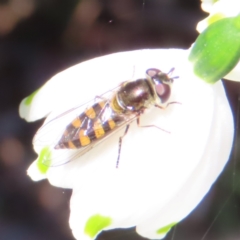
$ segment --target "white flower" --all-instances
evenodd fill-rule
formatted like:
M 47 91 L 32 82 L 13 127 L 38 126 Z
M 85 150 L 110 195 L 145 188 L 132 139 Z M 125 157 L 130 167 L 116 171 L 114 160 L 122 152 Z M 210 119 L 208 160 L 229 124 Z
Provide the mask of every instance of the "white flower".
M 209 26 L 209 25 L 218 20 L 227 17 L 233 17 L 239 14 L 240 12 L 239 5 L 239 1 L 237 0 L 221 0 L 215 1 L 211 0 L 202 0 L 202 9 L 205 11 L 209 12 L 210 14 L 208 17 L 198 23 L 197 28 L 196 28 L 198 32 L 201 32 Z
M 136 226 L 136 230 L 140 235 L 152 239 L 162 239 L 173 225 L 185 218 L 198 204 L 209 190 L 224 167 L 229 157 L 233 138 L 233 125 L 232 114 L 221 81 L 213 85 L 208 84 L 195 77 L 187 60 L 188 51 L 178 50 L 140 50 L 113 54 L 81 63 L 60 73 L 55 76 L 31 97 L 22 101 L 20 108 L 20 115 L 31 122 L 47 115 L 47 122 L 71 106 L 80 104 L 93 98 L 127 80 L 143 78 L 147 69 L 155 67 L 167 73 L 172 67 L 176 68 L 172 76 L 180 76 L 174 80 L 170 102 L 174 101 L 179 103 L 169 105 L 165 110 L 154 108 L 141 115 L 141 125 L 156 125 L 169 132 L 162 131 L 154 127 L 140 129 L 134 121 L 131 125 L 129 131 L 123 139 L 119 168 L 116 168 L 119 137 L 123 135 L 124 129 L 116 133 L 81 157 L 61 166 L 47 168 L 40 171 L 36 160 L 30 167 L 28 173 L 33 180 L 39 180 L 46 177 L 54 185 L 59 187 L 72 188 L 70 225 L 76 239 L 93 239 L 103 230 L 117 228 L 125 228 Z M 59 151 L 50 147 L 59 134 L 59 129 L 63 130 L 67 123 L 60 118 L 53 123 L 42 129 L 37 135 L 34 148 L 41 158 L 48 155 L 55 161 L 63 161 L 68 154 L 69 160 L 74 153 L 69 150 L 63 150 L 63 156 Z
M 206 12 L 210 12 L 212 8 L 212 6 L 215 5 L 213 4 L 219 0 L 201 0 L 202 4 L 201 3 L 202 10 Z

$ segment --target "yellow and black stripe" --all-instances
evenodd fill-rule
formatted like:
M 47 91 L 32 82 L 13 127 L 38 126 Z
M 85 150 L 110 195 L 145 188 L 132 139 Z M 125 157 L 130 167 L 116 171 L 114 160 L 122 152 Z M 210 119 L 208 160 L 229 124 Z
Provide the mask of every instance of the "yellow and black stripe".
M 95 104 L 91 107 L 87 109 L 70 123 L 67 127 L 62 137 L 55 148 L 60 149 L 58 148 L 76 149 L 84 147 L 97 140 L 103 138 L 116 127 L 119 123 L 123 122 L 124 118 L 120 117 L 113 113 L 107 102 L 108 101 L 102 101 Z M 112 112 L 108 119 L 102 119 L 103 114 L 106 110 Z

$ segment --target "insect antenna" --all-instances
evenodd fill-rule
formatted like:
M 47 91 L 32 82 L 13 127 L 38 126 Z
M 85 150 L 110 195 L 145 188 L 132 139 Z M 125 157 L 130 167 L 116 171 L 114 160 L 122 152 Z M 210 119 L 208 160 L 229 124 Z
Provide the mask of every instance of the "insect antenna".
M 169 72 L 168 71 L 167 75 L 170 75 L 174 72 L 175 68 L 173 68 L 175 67 L 171 68 Z
M 169 72 L 168 71 L 167 75 L 172 75 L 173 71 L 174 73 L 175 68 L 173 68 L 175 67 L 171 68 Z M 178 76 L 171 77 L 172 80 L 180 78 L 178 77 L 180 76 Z

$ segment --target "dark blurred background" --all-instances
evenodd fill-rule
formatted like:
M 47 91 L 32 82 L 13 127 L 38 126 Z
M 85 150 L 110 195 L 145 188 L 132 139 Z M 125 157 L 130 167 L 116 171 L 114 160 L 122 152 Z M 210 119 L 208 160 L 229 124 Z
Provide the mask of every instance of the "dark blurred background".
M 67 0 L 0 0 L 0 240 L 74 240 L 68 225 L 70 191 L 53 187 L 46 181 L 32 182 L 26 174 L 26 170 L 36 156 L 32 149 L 31 139 L 42 122 L 28 124 L 18 117 L 18 106 L 21 100 L 42 85 L 45 81 L 58 72 L 72 65 L 91 58 L 115 52 L 145 48 L 188 48 L 195 40 L 198 34 L 195 29 L 196 23 L 208 15 L 200 9 L 200 0 Z M 233 156 L 225 170 L 209 193 L 198 207 L 183 221 L 176 226 L 166 238 L 168 240 L 234 240 L 240 239 L 240 228 L 239 157 L 238 149 L 235 149 Z M 97 240 L 137 240 L 144 239 L 135 234 L 134 229 L 124 231 L 116 230 L 101 234 Z M 239 84 L 227 81 L 226 88 L 235 117 L 237 117 Z

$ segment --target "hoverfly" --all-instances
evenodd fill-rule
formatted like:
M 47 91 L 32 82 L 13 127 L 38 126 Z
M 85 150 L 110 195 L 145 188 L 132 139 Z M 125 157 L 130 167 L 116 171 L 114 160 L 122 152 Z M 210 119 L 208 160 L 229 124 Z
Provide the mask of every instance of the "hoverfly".
M 70 161 L 86 153 L 96 145 L 106 139 L 107 137 L 125 126 L 124 134 L 119 139 L 119 147 L 116 167 L 118 167 L 120 157 L 122 141 L 123 137 L 127 134 L 130 124 L 135 120 L 137 120 L 137 124 L 140 125 L 140 117 L 146 109 L 153 107 L 163 108 L 170 98 L 173 79 L 178 77 L 168 77 L 175 69 L 171 69 L 167 74 L 155 68 L 151 68 L 146 71 L 146 78 L 139 79 L 132 81 L 126 81 L 122 83 L 115 89 L 99 96 L 96 96 L 94 100 L 92 101 L 70 110 L 53 119 L 41 127 L 35 136 L 33 142 L 34 145 L 40 145 L 44 146 L 46 141 L 44 139 L 47 132 L 49 130 L 56 124 L 56 121 L 62 121 L 66 123 L 65 117 L 68 122 L 59 131 L 55 140 L 51 143 L 50 143 L 55 151 L 68 150 L 75 150 L 70 159 L 63 159 L 63 155 L 61 154 L 60 160 L 56 159 L 53 164 L 51 161 L 51 166 L 58 166 Z M 50 161 L 46 159 L 46 165 Z M 150 126 L 142 126 L 146 128 Z

